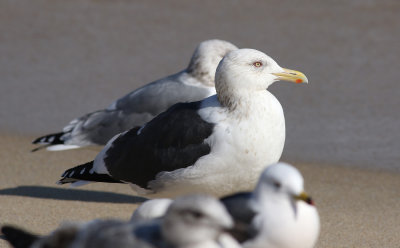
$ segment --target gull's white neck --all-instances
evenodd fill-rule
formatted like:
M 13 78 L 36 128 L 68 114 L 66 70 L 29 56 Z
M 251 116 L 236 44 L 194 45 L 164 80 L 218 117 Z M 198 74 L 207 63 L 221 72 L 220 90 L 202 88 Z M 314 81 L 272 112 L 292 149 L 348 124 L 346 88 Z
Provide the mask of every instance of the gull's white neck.
M 283 111 L 281 105 L 274 95 L 272 95 L 269 91 L 265 90 L 260 90 L 258 91 L 245 91 L 229 95 L 223 94 L 217 94 L 218 99 L 222 106 L 226 107 L 231 114 L 240 117 L 245 118 L 250 116 L 254 114 L 261 116 L 267 115 L 270 116 L 283 116 Z

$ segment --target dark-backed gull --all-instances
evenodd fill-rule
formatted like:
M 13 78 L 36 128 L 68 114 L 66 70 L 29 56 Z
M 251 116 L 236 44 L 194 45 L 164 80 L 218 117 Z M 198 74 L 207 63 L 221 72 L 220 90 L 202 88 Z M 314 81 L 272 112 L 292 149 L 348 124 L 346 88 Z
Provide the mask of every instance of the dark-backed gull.
M 285 138 L 285 123 L 283 111 L 280 102 L 266 88 L 276 81 L 282 80 L 300 83 L 308 81 L 305 75 L 300 72 L 282 68 L 271 58 L 262 52 L 252 49 L 240 49 L 228 53 L 220 63 L 216 71 L 215 82 L 217 94 L 198 102 L 176 104 L 150 121 L 138 130 L 134 129 L 115 136 L 97 156 L 94 161 L 66 170 L 59 183 L 74 183 L 78 186 L 89 181 L 129 183 L 140 193 L 154 193 L 149 197 L 172 196 L 192 192 L 205 192 L 217 195 L 222 195 L 243 190 L 252 190 L 265 165 L 277 162 L 283 150 Z
M 319 233 L 319 215 L 310 197 L 304 192 L 303 183 L 303 178 L 299 171 L 291 165 L 282 162 L 268 166 L 261 175 L 256 188 L 251 192 L 238 193 L 221 199 L 228 211 L 233 217 L 235 221 L 235 226 L 231 234 L 246 248 L 261 248 L 265 247 L 284 248 L 312 248 L 316 244 Z

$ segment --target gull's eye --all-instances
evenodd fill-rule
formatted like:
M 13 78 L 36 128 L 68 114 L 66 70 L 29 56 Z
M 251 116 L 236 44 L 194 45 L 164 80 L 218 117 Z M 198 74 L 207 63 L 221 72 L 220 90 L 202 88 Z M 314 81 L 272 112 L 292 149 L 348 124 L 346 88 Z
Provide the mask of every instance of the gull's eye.
M 201 212 L 195 211 L 191 211 L 191 214 L 194 218 L 199 219 L 203 217 L 203 214 Z
M 256 67 L 261 67 L 262 66 L 262 62 L 258 61 L 256 62 L 255 62 L 252 64 Z
M 281 186 L 282 185 L 278 182 L 274 182 L 273 184 L 278 190 Z

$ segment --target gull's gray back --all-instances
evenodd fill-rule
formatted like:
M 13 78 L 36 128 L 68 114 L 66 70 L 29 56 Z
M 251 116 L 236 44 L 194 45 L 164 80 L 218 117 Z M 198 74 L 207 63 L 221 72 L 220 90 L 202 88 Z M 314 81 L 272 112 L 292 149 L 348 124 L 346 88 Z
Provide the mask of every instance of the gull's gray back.
M 45 135 L 34 140 L 33 143 L 44 145 L 33 150 L 37 150 L 47 147 L 48 150 L 60 150 L 71 149 L 89 145 L 105 145 L 114 135 L 142 125 L 149 121 L 158 114 L 166 110 L 175 103 L 198 101 L 215 94 L 214 81 L 216 69 L 221 59 L 229 52 L 238 48 L 229 42 L 221 40 L 214 39 L 204 41 L 199 44 L 193 54 L 188 67 L 184 70 L 178 73 L 153 82 L 136 90 L 117 100 L 107 108 L 84 115 L 71 121 L 61 132 Z
M 211 87 L 207 87 L 202 84 L 185 72 L 181 72 L 164 79 L 157 81 L 136 90 L 117 100 L 106 109 L 94 112 L 72 121 L 63 131 L 67 133 L 63 137 L 67 144 L 77 144 L 86 145 L 93 143 L 101 145 L 107 143 L 113 136 L 117 134 L 135 127 L 141 126 L 174 104 L 180 102 L 184 102 L 200 100 L 215 93 L 215 89 Z M 184 81 L 192 81 L 192 85 L 182 82 Z

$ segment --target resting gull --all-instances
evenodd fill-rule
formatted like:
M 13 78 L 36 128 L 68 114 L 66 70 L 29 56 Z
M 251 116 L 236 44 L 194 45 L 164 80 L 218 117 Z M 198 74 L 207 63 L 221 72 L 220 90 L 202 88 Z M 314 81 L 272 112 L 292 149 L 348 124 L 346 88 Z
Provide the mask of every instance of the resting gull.
M 241 246 L 228 234 L 224 231 L 232 227 L 233 221 L 222 204 L 216 199 L 210 196 L 204 195 L 191 195 L 178 198 L 171 204 L 163 218 L 153 220 L 145 222 L 133 223 L 117 220 L 96 220 L 88 223 L 78 224 L 73 223 L 62 226 L 49 235 L 40 237 L 11 226 L 3 226 L 2 231 L 8 241 L 16 248 L 23 248 L 27 247 L 36 248 L 87 248 L 91 247 L 104 248 L 126 248 L 130 247 L 143 248 L 157 248 L 161 247 L 170 248 L 236 248 Z
M 62 132 L 50 134 L 36 139 L 32 143 L 44 145 L 33 150 L 35 151 L 45 147 L 49 150 L 63 150 L 77 148 L 90 145 L 104 145 L 115 135 L 122 132 L 143 124 L 152 119 L 158 114 L 164 111 L 169 107 L 178 102 L 197 101 L 215 94 L 214 81 L 215 70 L 219 62 L 227 52 L 238 49 L 237 47 L 226 41 L 214 39 L 201 42 L 196 49 L 187 68 L 179 73 L 157 80 L 129 93 L 111 104 L 108 108 L 93 112 L 72 120 L 68 125 L 64 127 Z
M 311 198 L 303 191 L 303 178 L 298 170 L 289 164 L 283 163 L 277 163 L 266 168 L 262 174 L 254 191 L 247 193 L 240 193 L 223 198 L 222 201 L 236 222 L 232 234 L 246 248 L 310 248 L 315 246 L 319 233 L 319 216 Z
M 299 83 L 307 82 L 305 75 L 300 72 L 282 68 L 271 58 L 262 52 L 252 49 L 240 49 L 229 52 L 220 62 L 215 75 L 215 83 L 217 94 L 198 102 L 176 104 L 146 124 L 138 130 L 132 129 L 116 136 L 110 140 L 104 149 L 96 156 L 95 160 L 68 170 L 63 174 L 59 184 L 73 183 L 77 186 L 89 182 L 109 182 L 130 183 L 139 194 L 152 193 L 151 197 L 165 197 L 194 192 L 205 192 L 217 195 L 224 195 L 241 190 L 252 190 L 265 165 L 277 162 L 281 156 L 285 139 L 285 124 L 283 110 L 278 100 L 267 89 L 274 81 L 283 80 Z

